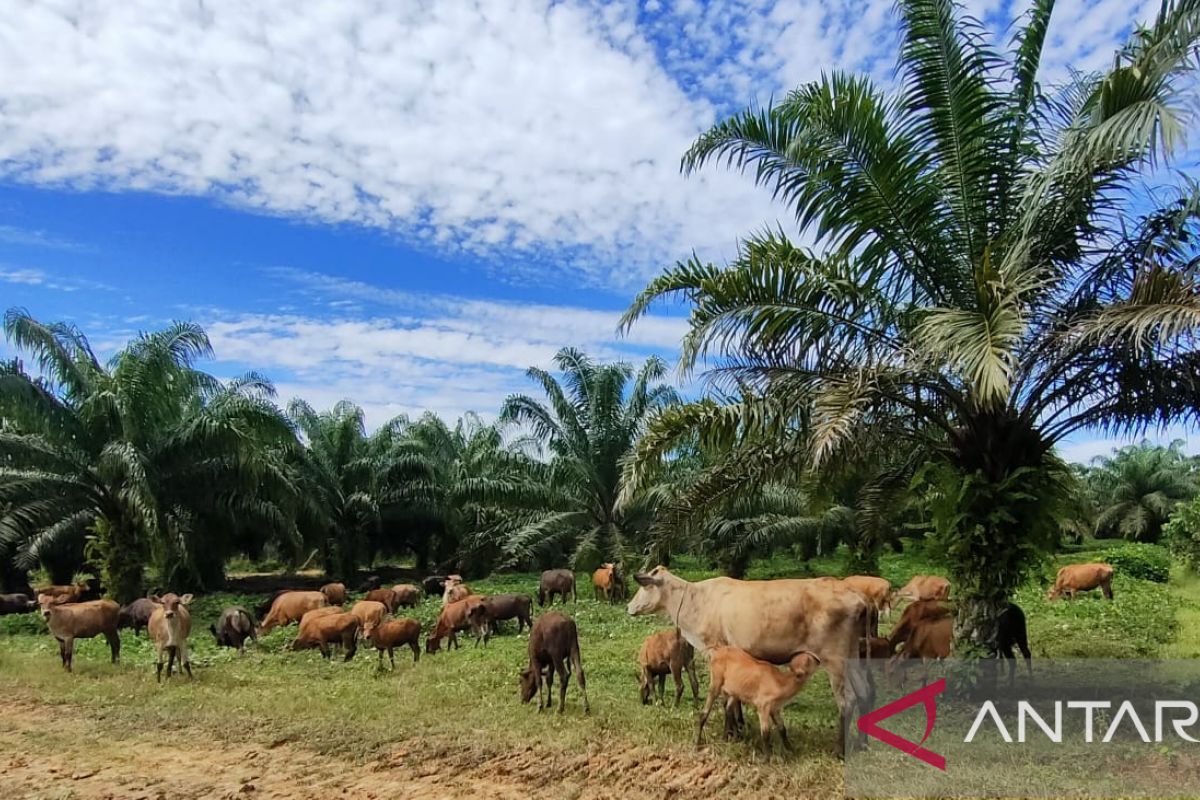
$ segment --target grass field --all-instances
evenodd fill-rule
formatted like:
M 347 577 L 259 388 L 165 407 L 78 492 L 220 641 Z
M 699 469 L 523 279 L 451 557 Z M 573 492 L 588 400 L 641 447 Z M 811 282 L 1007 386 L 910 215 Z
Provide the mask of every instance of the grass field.
M 374 651 L 362 650 L 353 662 L 324 662 L 317 651 L 284 652 L 295 628 L 276 630 L 242 656 L 215 647 L 206 628 L 224 606 L 237 603 L 252 607 L 260 597 L 216 594 L 195 599 L 192 648 L 196 678 L 156 685 L 150 642 L 123 631 L 121 665 L 110 665 L 103 638 L 78 643 L 73 676 L 60 669 L 56 645 L 35 615 L 0 618 L 0 691 L 9 703 L 0 730 L 0 797 L 105 797 L 316 796 L 316 786 L 372 796 L 442 796 L 453 787 L 470 786 L 467 796 L 544 797 L 771 795 L 832 796 L 841 792 L 840 762 L 833 758 L 837 717 L 826 680 L 816 678 L 784 714 L 799 753 L 771 764 L 754 763 L 749 744 L 720 742 L 719 720 L 711 722 L 704 751 L 694 749 L 695 706 L 688 693 L 679 709 L 639 704 L 635 658 L 643 637 L 668 624 L 661 618 L 629 618 L 622 606 L 594 602 L 589 586 L 567 610 L 578 622 L 592 714 L 585 717 L 574 681 L 563 717 L 518 703 L 516 676 L 525 661 L 526 636 L 517 636 L 512 623 L 485 648 L 462 636 L 463 649 L 422 656 L 416 665 L 407 651 L 397 653 L 396 672 L 380 671 Z M 1200 631 L 1200 582 L 1188 578 L 1170 586 L 1117 576 L 1113 604 L 1097 596 L 1051 604 L 1043 600 L 1045 582 L 1032 584 L 1017 597 L 1028 614 L 1034 656 L 1196 656 Z M 885 556 L 881 573 L 895 583 L 932 568 L 917 553 Z M 519 573 L 471 583 L 480 593 L 533 592 L 537 576 Z M 794 563 L 780 558 L 761 564 L 750 577 L 806 574 Z M 177 741 L 179 769 L 159 769 L 152 755 L 164 739 Z M 834 557 L 810 563 L 808 572 L 841 574 L 841 559 Z M 428 599 L 414 614 L 429 628 L 440 604 Z M 684 561 L 676 570 L 697 579 L 709 573 Z M 96 743 L 79 732 L 103 734 Z M 1082 561 L 1088 553 L 1064 557 Z

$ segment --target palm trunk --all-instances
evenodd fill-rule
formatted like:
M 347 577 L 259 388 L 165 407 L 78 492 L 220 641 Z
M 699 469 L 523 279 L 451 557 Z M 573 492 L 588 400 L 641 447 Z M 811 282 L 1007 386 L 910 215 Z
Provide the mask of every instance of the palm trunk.
M 120 521 L 111 521 L 101 518 L 94 525 L 101 556 L 99 565 L 107 594 L 121 604 L 129 603 L 141 596 L 144 588 L 144 565 L 136 534 L 131 526 Z

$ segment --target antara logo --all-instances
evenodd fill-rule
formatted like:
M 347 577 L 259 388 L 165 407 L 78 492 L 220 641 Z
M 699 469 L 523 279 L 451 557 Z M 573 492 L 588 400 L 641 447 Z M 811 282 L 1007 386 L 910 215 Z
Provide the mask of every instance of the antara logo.
M 879 740 L 928 764 L 942 771 L 946 771 L 946 759 L 941 755 L 927 749 L 922 746 L 932 732 L 937 716 L 936 697 L 946 690 L 946 680 L 943 678 L 862 716 L 857 721 L 857 729 L 866 735 Z M 904 711 L 919 703 L 923 703 L 926 717 L 926 725 L 924 734 L 919 742 L 913 742 L 878 726 L 879 722 Z

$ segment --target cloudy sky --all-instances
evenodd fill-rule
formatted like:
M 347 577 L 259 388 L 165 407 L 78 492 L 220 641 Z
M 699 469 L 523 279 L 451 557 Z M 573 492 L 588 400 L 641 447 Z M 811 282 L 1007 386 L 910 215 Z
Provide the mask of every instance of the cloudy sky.
M 397 413 L 495 411 L 505 394 L 525 388 L 524 368 L 546 364 L 557 347 L 571 343 L 604 358 L 672 357 L 683 326 L 678 316 L 650 318 L 623 340 L 614 336 L 616 318 L 649 275 L 693 251 L 717 260 L 731 253 L 739 234 L 777 219 L 768 198 L 747 180 L 717 169 L 684 179 L 678 158 L 694 136 L 722 115 L 840 67 L 892 80 L 895 31 L 891 0 L 720 0 L 408 2 L 225 2 L 221 0 L 9 0 L 0 22 L 0 303 L 28 307 L 38 318 L 74 320 L 108 353 L 134 332 L 181 318 L 198 320 L 210 331 L 219 360 L 210 369 L 225 377 L 255 367 L 275 380 L 283 397 L 301 396 L 322 407 L 348 396 L 364 406 L 373 425 Z M 1059 0 L 1049 40 L 1048 78 L 1105 64 L 1132 24 L 1158 5 L 1154 0 Z M 966 7 L 1008 41 L 1008 24 L 1027 4 L 1005 0 L 971 0 Z M 1077 438 L 1066 454 L 1083 459 L 1112 445 L 1098 436 Z

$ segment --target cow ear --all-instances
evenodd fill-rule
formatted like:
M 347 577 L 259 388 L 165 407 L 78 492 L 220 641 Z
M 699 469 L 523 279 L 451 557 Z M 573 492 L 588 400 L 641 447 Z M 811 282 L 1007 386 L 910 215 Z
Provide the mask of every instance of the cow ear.
M 157 604 L 161 604 L 161 599 L 157 594 L 148 595 L 148 599 Z
M 658 583 L 656 579 L 644 573 L 638 573 L 633 577 L 637 583 L 643 586 L 647 586 L 654 585 Z
M 193 593 L 187 593 L 180 598 L 180 603 L 186 606 L 192 601 L 193 597 Z

